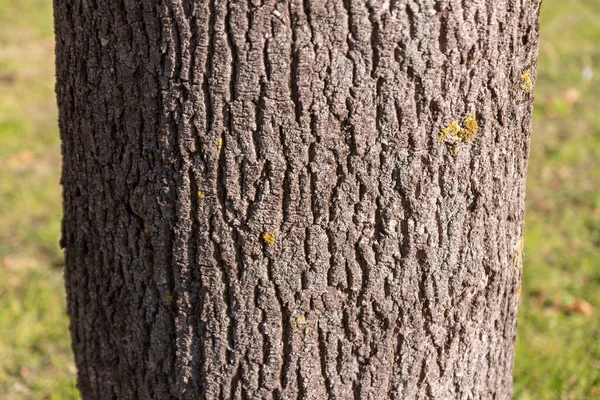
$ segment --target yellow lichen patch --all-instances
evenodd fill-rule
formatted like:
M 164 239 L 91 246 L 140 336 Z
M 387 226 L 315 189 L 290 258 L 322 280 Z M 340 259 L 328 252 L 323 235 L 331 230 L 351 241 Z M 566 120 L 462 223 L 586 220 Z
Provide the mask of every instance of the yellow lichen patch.
M 532 92 L 534 86 L 533 83 L 531 76 L 531 72 L 532 71 L 528 70 L 526 72 L 521 75 L 521 86 L 520 84 L 521 89 L 528 93 Z
M 479 127 L 475 116 L 468 116 L 463 123 L 464 129 L 461 130 L 459 134 L 464 142 L 473 142 L 478 132 Z
M 522 290 L 522 283 L 519 287 L 517 294 L 519 298 L 520 297 Z
M 461 129 L 458 122 L 457 121 L 453 121 L 449 126 L 445 128 L 441 131 L 438 139 L 440 142 L 444 142 L 449 138 L 457 138 L 459 133 Z
M 457 122 L 459 121 L 454 121 L 440 132 L 438 139 L 441 142 L 447 143 L 451 152 L 454 154 L 458 153 L 460 143 L 469 143 L 474 141 L 477 135 L 479 127 L 475 115 L 469 116 L 463 121 L 462 125 Z
M 269 232 L 270 233 L 264 233 L 262 237 L 265 243 L 270 246 L 274 244 L 276 240 L 275 236 L 274 234 Z
M 198 198 L 203 199 L 205 198 L 205 194 L 203 192 L 199 191 L 197 192 Z
M 523 257 L 524 245 L 524 239 L 525 238 L 521 237 L 518 242 L 516 248 L 516 253 L 513 262 L 513 268 L 518 271 L 518 267 L 521 262 Z
M 300 315 L 295 319 L 294 324 L 293 332 L 296 333 L 302 332 L 306 335 L 310 334 L 313 330 L 313 328 L 309 325 L 307 320 L 305 316 L 304 315 Z
M 223 140 L 220 136 L 217 141 L 217 145 L 215 146 L 216 150 L 221 150 L 223 144 Z

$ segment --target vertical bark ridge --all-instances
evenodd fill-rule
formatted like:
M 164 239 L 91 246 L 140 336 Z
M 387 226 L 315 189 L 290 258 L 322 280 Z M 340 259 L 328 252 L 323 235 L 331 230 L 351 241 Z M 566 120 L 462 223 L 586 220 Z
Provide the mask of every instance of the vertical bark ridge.
M 520 271 L 512 266 L 523 232 L 525 180 L 531 128 L 532 96 L 520 89 L 520 76 L 528 70 L 535 77 L 539 2 L 501 1 L 366 0 L 201 0 L 87 1 L 55 0 L 59 121 L 63 141 L 65 217 L 63 225 L 69 310 L 81 390 L 85 398 L 324 399 L 510 398 L 514 340 Z M 437 141 L 440 131 L 456 120 L 459 124 L 474 115 L 480 127 L 474 142 L 453 147 Z M 274 244 L 264 237 L 273 233 Z

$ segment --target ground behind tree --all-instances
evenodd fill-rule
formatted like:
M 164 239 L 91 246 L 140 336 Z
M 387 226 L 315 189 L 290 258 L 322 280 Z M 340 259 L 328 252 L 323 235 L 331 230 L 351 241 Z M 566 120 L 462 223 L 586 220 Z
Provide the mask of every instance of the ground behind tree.
M 600 25 L 600 5 L 594 0 L 545 0 L 542 9 L 542 28 L 528 187 L 523 288 L 521 296 L 515 370 L 515 399 L 577 399 L 600 398 L 600 220 L 600 124 Z M 48 398 L 70 399 L 79 397 L 74 386 L 75 369 L 71 354 L 62 277 L 62 254 L 57 245 L 60 226 L 60 153 L 53 86 L 52 8 L 50 0 L 0 0 L 0 355 L 0 399 Z

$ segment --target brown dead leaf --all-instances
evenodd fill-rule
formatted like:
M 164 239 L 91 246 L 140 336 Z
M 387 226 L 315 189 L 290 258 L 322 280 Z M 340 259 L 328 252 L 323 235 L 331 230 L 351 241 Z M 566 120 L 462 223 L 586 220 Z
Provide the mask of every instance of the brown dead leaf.
M 571 177 L 572 173 L 572 168 L 563 165 L 558 168 L 557 171 L 558 176 L 562 179 L 565 180 Z
M 77 369 L 74 363 L 69 363 L 67 367 L 70 373 L 75 374 L 77 373 Z
M 592 217 L 596 220 L 600 220 L 600 207 L 596 207 L 592 212 Z
M 594 313 L 594 307 L 590 303 L 585 300 L 580 298 L 578 299 L 572 304 L 566 307 L 565 306 L 565 311 L 569 313 L 578 314 L 588 317 L 592 316 Z
M 3 258 L 2 263 L 4 267 L 8 270 L 12 271 L 25 270 L 29 270 L 34 269 L 40 265 L 37 259 L 30 257 L 23 256 L 17 255 L 8 255 Z
M 14 74 L 4 73 L 6 72 L 0 72 L 0 84 L 10 84 L 14 83 L 16 79 Z
M 35 162 L 35 158 L 34 154 L 30 151 L 23 151 L 15 154 L 7 160 L 7 166 L 12 169 L 26 169 L 32 166 Z
M 19 373 L 22 378 L 26 380 L 30 377 L 31 373 L 29 369 L 25 366 L 22 366 L 20 369 Z
M 17 395 L 28 395 L 32 392 L 31 391 L 27 386 L 19 382 L 14 382 L 11 387 L 9 393 Z
M 544 292 L 533 298 L 533 303 L 536 307 L 541 308 L 542 308 L 545 306 L 548 299 L 547 295 L 544 294 Z
M 580 96 L 580 91 L 574 87 L 570 87 L 564 92 L 563 97 L 566 102 L 571 106 L 575 105 L 579 100 Z

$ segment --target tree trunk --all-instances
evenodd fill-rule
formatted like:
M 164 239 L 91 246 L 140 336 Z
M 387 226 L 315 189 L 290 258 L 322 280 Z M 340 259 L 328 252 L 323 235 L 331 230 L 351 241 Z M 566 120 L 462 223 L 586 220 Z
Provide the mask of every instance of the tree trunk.
M 63 155 L 65 277 L 79 387 L 84 399 L 510 399 L 521 268 L 525 186 L 538 41 L 539 0 L 381 0 L 169 0 L 55 0 L 57 85 Z

